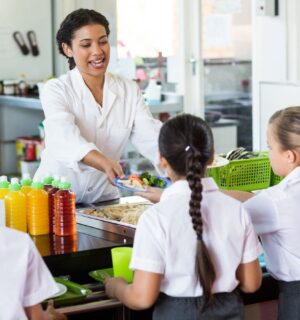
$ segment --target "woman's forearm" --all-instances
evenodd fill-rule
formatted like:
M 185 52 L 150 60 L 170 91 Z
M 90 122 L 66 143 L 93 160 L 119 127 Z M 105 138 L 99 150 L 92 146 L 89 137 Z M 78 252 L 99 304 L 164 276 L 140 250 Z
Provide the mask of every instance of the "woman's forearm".
M 105 163 L 105 162 L 107 159 L 105 156 L 98 151 L 96 150 L 91 150 L 82 160 L 82 162 L 85 164 L 101 171 L 104 171 Z
M 109 180 L 113 183 L 114 179 L 117 177 L 123 178 L 124 174 L 121 166 L 118 162 L 107 157 L 96 150 L 91 150 L 82 160 L 83 163 L 96 169 L 105 172 Z

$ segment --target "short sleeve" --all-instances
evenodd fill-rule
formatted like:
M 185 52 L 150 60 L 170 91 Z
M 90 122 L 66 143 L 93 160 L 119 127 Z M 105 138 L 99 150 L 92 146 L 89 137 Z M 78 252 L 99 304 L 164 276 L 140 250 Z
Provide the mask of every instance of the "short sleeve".
M 157 213 L 154 208 L 150 208 L 142 215 L 139 221 L 135 235 L 134 241 L 133 252 L 131 261 L 130 266 L 131 269 L 163 274 L 165 269 L 164 248 L 163 246 L 166 242 L 164 238 L 164 234 L 162 226 L 159 221 Z
M 246 201 L 243 205 L 247 212 L 249 213 L 251 220 L 258 235 L 261 235 L 274 232 L 279 229 L 279 217 L 276 208 L 275 203 L 273 198 L 272 200 L 267 193 L 263 191 L 257 195 Z
M 26 281 L 24 291 L 23 305 L 24 307 L 36 305 L 59 291 L 59 290 L 51 274 L 40 255 L 31 239 L 28 236 L 29 246 L 29 253 L 27 269 Z
M 242 208 L 243 219 L 245 231 L 244 245 L 242 258 L 241 261 L 242 264 L 248 263 L 253 261 L 257 259 L 260 253 L 260 245 L 259 243 L 257 234 L 256 234 L 252 223 L 247 212 L 243 209 Z

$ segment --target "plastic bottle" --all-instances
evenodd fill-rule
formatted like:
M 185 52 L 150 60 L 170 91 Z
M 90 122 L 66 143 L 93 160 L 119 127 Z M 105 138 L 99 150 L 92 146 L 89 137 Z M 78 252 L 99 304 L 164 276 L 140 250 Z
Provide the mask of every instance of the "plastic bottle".
M 75 193 L 70 190 L 71 184 L 66 181 L 65 177 L 61 177 L 60 190 L 55 193 L 55 235 L 62 236 L 67 236 L 76 234 L 76 225 L 75 208 L 76 210 L 75 203 Z
M 55 195 L 56 193 L 59 189 L 60 179 L 58 175 L 54 175 L 54 178 L 52 182 L 52 190 L 51 188 L 48 192 L 49 213 L 49 231 L 51 234 L 54 233 L 55 219 Z
M 161 86 L 159 85 L 157 85 L 155 78 L 151 77 L 149 80 L 149 83 L 146 89 L 145 90 L 145 95 L 147 102 L 148 105 L 155 105 L 160 103 L 161 99 Z
M 46 174 L 42 182 L 44 185 L 44 190 L 48 192 L 51 188 L 52 190 L 52 186 L 53 176 L 52 178 L 51 174 Z
M 34 180 L 32 184 L 32 188 L 31 192 L 27 194 L 28 204 L 28 230 L 31 235 L 40 235 L 49 233 L 49 224 L 48 201 L 48 193 L 43 190 L 43 184 L 38 180 Z
M 26 196 L 32 189 L 31 187 L 32 181 L 29 173 L 24 173 L 22 177 L 21 184 L 21 190 Z
M 7 176 L 4 176 L 4 175 L 0 177 L 0 199 L 4 199 L 4 198 L 9 191 L 9 183 L 7 179 Z
M 9 187 L 9 191 L 4 198 L 5 202 L 6 222 L 6 226 L 25 232 L 27 232 L 26 206 L 26 197 L 24 193 L 20 191 L 21 187 L 18 178 L 12 178 Z

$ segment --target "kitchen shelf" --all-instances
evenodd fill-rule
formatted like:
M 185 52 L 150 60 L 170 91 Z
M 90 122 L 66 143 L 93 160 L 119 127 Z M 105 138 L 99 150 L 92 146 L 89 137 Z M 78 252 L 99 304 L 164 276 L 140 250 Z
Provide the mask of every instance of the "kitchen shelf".
M 16 107 L 23 108 L 23 109 L 40 110 L 42 111 L 42 106 L 38 96 L 30 97 L 14 96 L 4 95 L 0 95 L 0 105 Z M 163 102 L 159 103 L 161 104 L 154 105 L 150 105 L 149 107 L 152 113 L 165 113 L 163 112 L 173 113 L 182 112 L 183 106 L 181 102 L 170 102 L 167 101 Z

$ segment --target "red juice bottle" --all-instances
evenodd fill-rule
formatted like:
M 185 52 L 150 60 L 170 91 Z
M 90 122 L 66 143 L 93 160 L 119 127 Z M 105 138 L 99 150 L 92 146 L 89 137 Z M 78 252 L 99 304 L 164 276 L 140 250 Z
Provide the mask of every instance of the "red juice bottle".
M 52 188 L 48 190 L 48 194 L 49 210 L 49 231 L 52 235 L 54 233 L 55 225 L 55 194 L 59 189 L 59 187 L 60 179 L 58 175 L 54 175 L 54 178 L 52 182 Z
M 51 188 L 52 190 L 52 184 L 53 178 L 50 174 L 46 174 L 42 182 L 44 186 L 44 189 L 47 193 Z
M 55 226 L 54 230 L 56 235 L 61 236 L 67 236 L 76 234 L 76 218 L 75 214 L 76 206 L 75 207 L 76 200 L 75 193 L 71 191 L 71 184 L 66 181 L 65 177 L 61 177 L 61 181 L 59 185 L 60 190 L 55 193 Z

